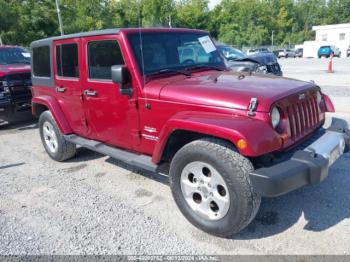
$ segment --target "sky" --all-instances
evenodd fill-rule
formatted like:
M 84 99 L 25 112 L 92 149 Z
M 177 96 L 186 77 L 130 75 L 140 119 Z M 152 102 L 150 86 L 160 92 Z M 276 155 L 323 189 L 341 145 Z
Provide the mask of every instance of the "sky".
M 209 8 L 212 9 L 222 0 L 209 0 Z

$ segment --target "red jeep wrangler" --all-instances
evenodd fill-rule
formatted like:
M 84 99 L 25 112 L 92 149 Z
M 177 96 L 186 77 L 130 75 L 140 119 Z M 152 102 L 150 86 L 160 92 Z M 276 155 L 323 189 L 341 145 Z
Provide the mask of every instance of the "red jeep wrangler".
M 76 144 L 150 171 L 155 172 L 160 163 L 170 162 L 169 178 L 173 197 L 185 217 L 196 226 L 209 233 L 220 236 L 229 236 L 245 228 L 257 213 L 261 198 L 281 195 L 306 185 L 319 183 L 327 176 L 329 167 L 344 151 L 349 142 L 348 128 L 343 120 L 326 130 L 322 128 L 325 121 L 325 113 L 334 111 L 332 103 L 314 83 L 263 75 L 234 73 L 227 70 L 223 61 L 207 32 L 198 30 L 178 29 L 111 29 L 43 39 L 32 43 L 33 114 L 39 118 L 40 135 L 45 148 L 51 159 L 63 161 L 76 155 Z M 197 46 L 200 56 L 194 60 L 180 52 L 186 46 Z

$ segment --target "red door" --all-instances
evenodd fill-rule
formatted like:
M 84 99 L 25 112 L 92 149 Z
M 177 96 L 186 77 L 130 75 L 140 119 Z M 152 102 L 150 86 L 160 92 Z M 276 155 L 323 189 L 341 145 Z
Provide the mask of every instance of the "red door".
M 83 80 L 84 92 L 84 102 L 89 132 L 89 136 L 94 139 L 112 145 L 129 149 L 133 149 L 140 143 L 139 130 L 139 120 L 136 102 L 136 91 L 131 98 L 125 95 L 120 94 L 119 85 L 112 82 L 111 77 L 111 66 L 124 64 L 123 56 L 116 35 L 111 36 L 97 37 L 89 37 L 82 39 L 84 54 L 83 60 L 85 67 Z
M 80 67 L 82 63 L 82 58 L 80 45 L 81 40 L 78 38 L 65 40 L 55 41 L 53 45 L 55 85 L 56 85 L 56 96 L 67 120 L 75 133 L 82 136 L 87 136 L 87 130 L 85 114 L 82 98 L 81 72 Z

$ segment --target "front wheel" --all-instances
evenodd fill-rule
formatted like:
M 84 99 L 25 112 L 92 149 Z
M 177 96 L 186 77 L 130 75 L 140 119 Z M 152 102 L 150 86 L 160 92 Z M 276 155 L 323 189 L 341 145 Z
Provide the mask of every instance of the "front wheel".
M 64 137 L 61 133 L 50 111 L 45 111 L 40 115 L 39 120 L 39 130 L 41 139 L 45 149 L 49 156 L 53 159 L 60 162 L 68 159 L 73 157 L 76 153 L 76 145 L 70 142 L 66 141 Z
M 217 236 L 224 237 L 231 236 L 240 231 L 248 225 L 255 216 L 260 206 L 261 198 L 254 191 L 248 174 L 254 169 L 250 161 L 236 152 L 232 145 L 223 141 L 216 139 L 209 138 L 194 141 L 186 145 L 177 152 L 172 161 L 170 167 L 170 184 L 173 196 L 179 208 L 185 217 L 193 224 L 204 231 Z

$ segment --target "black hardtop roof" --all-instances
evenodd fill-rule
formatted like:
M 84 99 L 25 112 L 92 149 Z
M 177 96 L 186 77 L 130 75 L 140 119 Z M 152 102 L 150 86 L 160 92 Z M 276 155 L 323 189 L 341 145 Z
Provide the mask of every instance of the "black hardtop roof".
M 128 31 L 134 31 L 142 29 L 141 30 L 142 32 L 157 31 L 189 31 L 193 31 L 193 32 L 197 31 L 205 32 L 202 30 L 195 29 L 179 28 L 114 28 L 112 29 L 108 29 L 98 30 L 86 32 L 82 32 L 73 34 L 69 34 L 60 36 L 56 36 L 42 39 L 34 41 L 31 44 L 32 48 L 34 46 L 40 46 L 49 44 L 56 40 L 61 40 L 75 38 L 87 37 L 92 36 L 118 34 L 123 30 Z
M 105 30 L 100 30 L 85 32 L 77 33 L 73 34 L 69 34 L 60 36 L 56 36 L 38 40 L 32 42 L 31 45 L 39 45 L 56 40 L 60 40 L 67 39 L 84 37 L 93 36 L 103 35 L 112 34 L 118 34 L 120 31 L 120 29 L 103 29 Z

